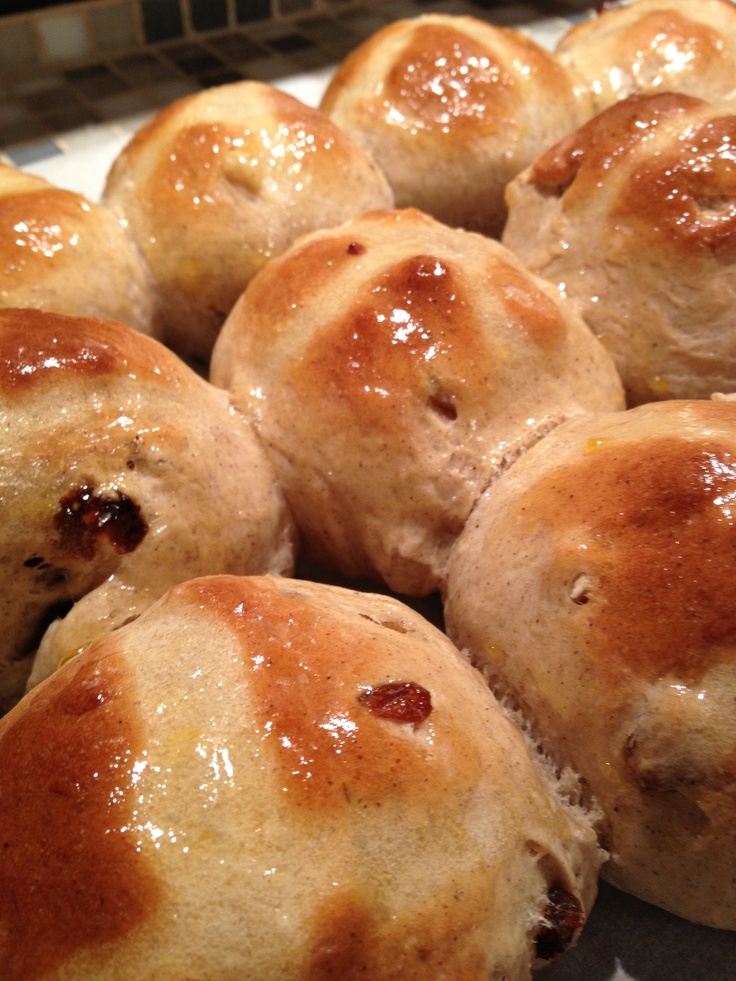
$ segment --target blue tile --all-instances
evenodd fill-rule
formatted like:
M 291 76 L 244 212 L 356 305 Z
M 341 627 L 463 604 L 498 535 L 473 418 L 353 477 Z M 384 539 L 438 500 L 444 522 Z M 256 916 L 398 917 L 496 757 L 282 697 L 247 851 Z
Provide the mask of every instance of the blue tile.
M 207 31 L 225 28 L 228 24 L 227 0 L 189 0 L 192 25 L 196 31 Z
M 10 158 L 16 166 L 21 167 L 60 155 L 63 152 L 56 143 L 50 140 L 46 140 L 22 147 L 6 150 L 6 156 Z
M 145 37 L 148 44 L 183 36 L 183 24 L 178 0 L 141 0 L 140 6 L 143 19 Z
M 236 0 L 236 15 L 239 23 L 244 23 L 259 20 L 263 20 L 268 19 L 271 15 L 271 5 L 270 0 Z

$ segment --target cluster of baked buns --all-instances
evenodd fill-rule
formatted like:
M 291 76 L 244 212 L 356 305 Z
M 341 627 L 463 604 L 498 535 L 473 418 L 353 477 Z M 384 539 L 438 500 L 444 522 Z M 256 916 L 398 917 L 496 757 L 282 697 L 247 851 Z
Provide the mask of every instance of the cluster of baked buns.
M 317 109 L 258 81 L 224 85 L 178 100 L 142 127 L 113 163 L 99 204 L 8 167 L 0 167 L 0 502 L 0 627 L 0 976 L 8 981 L 146 978 L 421 981 L 522 981 L 577 941 L 595 899 L 598 877 L 696 923 L 736 931 L 736 600 L 736 302 L 736 6 L 726 0 L 637 0 L 609 6 L 572 28 L 550 52 L 521 33 L 462 16 L 433 14 L 389 24 L 344 59 Z

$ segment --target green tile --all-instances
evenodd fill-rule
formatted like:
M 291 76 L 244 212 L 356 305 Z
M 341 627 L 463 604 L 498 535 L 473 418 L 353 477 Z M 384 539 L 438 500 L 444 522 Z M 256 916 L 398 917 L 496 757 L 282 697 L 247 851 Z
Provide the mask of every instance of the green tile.
M 126 1 L 113 6 L 94 6 L 90 11 L 89 19 L 96 48 L 101 51 L 107 53 L 122 51 L 138 46 L 143 40 L 139 35 L 134 3 Z
M 14 69 L 33 67 L 39 63 L 32 32 L 29 21 L 19 20 L 5 22 L 0 33 L 0 71 L 6 74 L 11 74 Z

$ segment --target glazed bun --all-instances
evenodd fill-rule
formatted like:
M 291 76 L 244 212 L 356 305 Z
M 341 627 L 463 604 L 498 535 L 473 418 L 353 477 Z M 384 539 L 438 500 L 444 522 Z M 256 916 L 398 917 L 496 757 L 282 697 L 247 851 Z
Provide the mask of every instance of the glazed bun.
M 121 321 L 145 334 L 159 336 L 161 327 L 151 282 L 140 256 L 120 221 L 108 208 L 90 201 L 82 195 L 59 188 L 43 178 L 0 163 L 0 308 L 29 307 L 72 315 L 108 318 Z
M 445 223 L 494 236 L 500 235 L 506 215 L 503 193 L 506 183 L 549 146 L 580 125 L 591 113 L 588 97 L 579 93 L 568 72 L 553 55 L 524 34 L 470 17 L 445 14 L 429 14 L 392 23 L 379 31 L 348 55 L 336 72 L 323 97 L 320 107 L 374 157 L 386 174 L 395 194 L 396 207 L 417 207 Z
M 629 405 L 669 398 L 707 398 L 713 392 L 736 389 L 736 162 L 731 148 L 736 144 L 736 112 L 687 96 L 665 93 L 651 96 L 633 96 L 603 112 L 546 153 L 508 186 L 509 219 L 502 240 L 531 271 L 550 281 L 573 302 L 613 356 L 625 387 Z
M 559 426 L 488 489 L 460 537 L 449 566 L 445 614 L 448 633 L 487 676 L 494 691 L 518 708 L 551 758 L 576 770 L 606 814 L 601 840 L 611 855 L 602 875 L 617 886 L 678 915 L 713 927 L 736 930 L 736 718 L 736 612 L 730 586 L 736 575 L 736 405 L 730 401 L 657 402 L 621 413 L 583 416 Z
M 554 53 L 591 95 L 594 112 L 598 112 L 634 93 L 678 92 L 714 101 L 725 100 L 736 103 L 736 7 L 731 0 L 634 0 L 629 3 L 609 3 L 601 6 L 596 15 L 573 25 L 558 41 Z
M 0 722 L 0 784 L 3 861 L 0 865 L 0 957 L 5 981 L 67 977 L 125 981 L 143 977 L 274 981 L 358 977 L 421 981 L 461 978 L 529 981 L 532 965 L 574 942 L 595 894 L 600 849 L 583 810 L 561 800 L 519 729 L 503 714 L 482 680 L 440 632 L 393 599 L 285 578 L 214 576 L 177 585 L 136 621 L 99 641 L 37 688 Z
M 489 238 L 445 226 L 416 210 L 374 212 L 304 238 L 255 277 L 228 317 L 213 353 L 210 380 L 225 388 L 254 426 L 271 457 L 302 536 L 305 555 L 349 577 L 372 579 L 403 595 L 425 596 L 440 586 L 449 549 L 483 487 L 537 439 L 567 417 L 589 410 L 623 408 L 621 385 L 610 358 L 572 308 L 552 287 L 527 273 L 510 252 Z
M 336 224 L 366 209 L 390 206 L 394 200 L 385 179 L 371 159 L 323 114 L 283 92 L 257 81 L 243 81 L 204 90 L 174 102 L 141 128 L 113 161 L 102 199 L 124 219 L 152 272 L 165 325 L 164 341 L 183 357 L 206 361 L 223 320 L 253 274 L 302 234 L 328 224 Z
M 209 385 L 161 344 L 117 322 L 23 310 L 0 310 L 0 405 L 4 437 L 0 458 L 0 498 L 3 502 L 0 544 L 3 603 L 0 609 L 0 711 L 20 697 L 35 658 L 32 684 L 53 671 L 62 660 L 100 635 L 135 617 L 172 584 L 205 572 L 292 572 L 294 557 L 293 526 L 270 465 L 256 437 L 222 392 Z

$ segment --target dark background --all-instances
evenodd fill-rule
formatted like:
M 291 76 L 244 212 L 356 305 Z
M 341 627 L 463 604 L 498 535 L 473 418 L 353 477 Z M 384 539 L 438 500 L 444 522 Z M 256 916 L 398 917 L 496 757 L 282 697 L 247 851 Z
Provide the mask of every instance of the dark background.
M 0 16 L 5 15 L 19 13 L 28 13 L 33 10 L 38 10 L 62 5 L 71 2 L 71 0 L 3 0 L 0 3 Z

